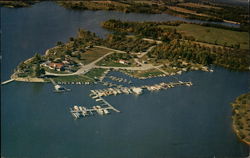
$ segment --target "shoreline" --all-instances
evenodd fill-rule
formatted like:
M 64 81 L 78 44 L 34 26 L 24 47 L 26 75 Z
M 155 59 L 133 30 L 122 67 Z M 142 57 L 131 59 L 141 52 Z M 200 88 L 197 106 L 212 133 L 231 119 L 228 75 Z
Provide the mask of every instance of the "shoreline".
M 235 133 L 240 141 L 243 142 L 249 146 L 250 146 L 250 122 L 249 124 L 250 113 L 249 109 L 250 105 L 250 92 L 239 95 L 241 96 L 236 97 L 236 99 L 231 103 L 232 111 L 232 127 Z
M 249 147 L 250 145 L 250 141 L 246 141 L 246 140 L 240 138 L 239 131 L 235 126 L 234 122 L 232 125 L 232 127 L 234 132 L 237 136 L 239 140 L 240 141 L 248 145 Z
M 111 10 L 114 11 L 124 13 L 129 13 L 154 14 L 165 14 L 191 20 L 199 20 L 203 21 L 207 23 L 211 22 L 211 20 L 200 19 L 199 17 L 208 18 L 210 17 L 208 16 L 202 16 L 194 14 L 190 14 L 193 16 L 199 16 L 197 17 L 190 17 L 189 13 L 182 14 L 184 13 L 182 12 L 175 12 L 175 11 L 170 9 L 170 11 L 159 11 L 155 12 L 152 10 L 148 11 L 150 12 L 145 12 L 129 11 L 121 10 L 114 8 Z M 74 10 L 80 10 L 85 11 L 83 10 L 98 11 L 110 11 L 109 9 L 105 8 L 87 8 L 89 7 L 82 9 L 78 9 L 71 6 L 68 7 L 64 4 L 59 3 L 57 2 L 53 2 L 57 5 L 64 8 Z M 32 6 L 41 1 L 34 1 L 33 3 L 29 4 L 18 4 L 18 6 L 12 5 L 6 5 L 3 3 L 1 7 L 12 8 L 14 9 L 19 8 L 31 7 Z M 229 24 L 239 25 L 242 23 L 235 21 L 230 20 L 222 19 L 221 20 L 217 22 L 223 22 Z M 12 2 L 15 3 L 15 2 L 16 1 Z M 170 7 L 167 5 L 166 5 L 166 6 Z M 68 3 L 70 3 L 69 1 Z

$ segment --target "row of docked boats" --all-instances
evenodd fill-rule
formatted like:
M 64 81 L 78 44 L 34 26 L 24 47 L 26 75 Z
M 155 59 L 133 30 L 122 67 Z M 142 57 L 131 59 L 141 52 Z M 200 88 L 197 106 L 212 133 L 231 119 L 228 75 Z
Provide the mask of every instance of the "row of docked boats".
M 172 83 L 174 82 L 166 83 L 163 82 L 161 83 L 149 86 L 143 86 L 143 88 L 145 88 L 150 91 L 157 91 L 162 89 L 166 89 L 173 88 L 176 86 L 184 85 L 185 86 L 192 86 L 192 82 L 186 82 L 178 81 L 180 82 L 176 82 Z
M 70 111 L 73 116 L 77 119 L 78 118 L 85 117 L 89 115 L 93 115 L 94 113 L 95 112 L 100 115 L 105 115 L 109 114 L 109 110 L 108 112 L 109 107 L 103 108 L 99 105 L 93 106 L 93 108 L 89 109 L 85 108 L 87 107 L 75 105 L 74 104 L 73 108 L 70 108 Z
M 108 108 L 102 108 L 101 106 L 97 105 L 98 106 L 93 106 L 93 109 L 100 115 L 105 115 L 109 114 Z
M 103 89 L 91 90 L 90 97 L 91 97 L 97 101 L 99 101 L 97 98 L 105 96 L 115 95 L 122 94 L 135 94 L 137 95 L 142 94 L 143 90 L 143 89 L 147 89 L 149 91 L 155 91 L 164 89 L 173 88 L 176 86 L 192 86 L 192 82 L 184 82 L 181 81 L 177 82 L 172 82 L 168 83 L 162 82 L 158 84 L 152 85 L 148 85 L 137 87 L 125 87 L 109 88 Z
M 104 81 L 100 82 L 105 86 L 114 87 L 124 87 L 121 85 L 115 84 L 110 82 Z
M 59 82 L 56 83 L 58 84 L 62 84 L 66 85 L 66 84 L 79 85 L 88 85 L 91 83 L 89 82 L 63 82 L 59 81 Z
M 111 95 L 126 94 L 140 94 L 142 93 L 142 89 L 137 87 L 122 87 L 118 88 L 118 87 L 116 88 L 109 88 L 105 89 L 91 90 L 90 96 L 94 99 L 98 98 L 99 97 L 107 96 Z M 96 101 L 98 101 L 97 99 Z

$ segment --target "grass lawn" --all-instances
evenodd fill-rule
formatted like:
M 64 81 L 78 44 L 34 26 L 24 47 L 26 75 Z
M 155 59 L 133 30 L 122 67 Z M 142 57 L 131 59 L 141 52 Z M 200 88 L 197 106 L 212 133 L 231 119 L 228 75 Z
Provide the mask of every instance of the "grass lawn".
M 187 9 L 180 7 L 172 6 L 168 6 L 169 9 L 172 10 L 183 13 L 193 14 L 194 15 L 207 17 L 211 17 L 211 16 L 206 14 L 198 13 L 195 11 Z
M 93 79 L 96 77 L 97 78 L 101 77 L 105 71 L 105 69 L 98 68 L 94 68 L 96 69 L 93 69 L 86 73 L 85 76 L 86 76 Z
M 215 9 L 221 9 L 223 8 L 213 6 L 211 5 L 207 5 L 199 3 L 193 3 L 190 2 L 186 3 L 180 3 L 176 4 L 179 6 L 183 6 L 186 7 L 184 6 L 190 7 L 199 8 L 203 8 L 212 9 L 210 8 Z
M 97 63 L 95 64 L 99 66 L 103 66 L 118 67 L 131 67 L 136 66 L 136 65 L 133 59 L 129 59 L 128 62 L 132 64 L 122 64 L 117 62 L 117 61 L 110 58 L 112 55 L 113 54 L 109 55 Z
M 96 60 L 106 54 L 110 52 L 110 50 L 99 48 L 92 48 L 87 51 L 81 54 L 81 59 L 80 61 L 84 64 L 88 64 Z
M 97 65 L 102 66 L 118 67 L 129 67 L 132 65 L 129 65 L 118 63 L 115 61 L 111 61 L 113 60 L 107 61 L 103 60 L 99 62 L 98 61 Z
M 242 32 L 234 31 L 223 29 L 211 27 L 207 27 L 194 24 L 182 24 L 176 27 L 172 26 L 165 26 L 161 25 L 160 27 L 164 28 L 176 28 L 177 30 L 178 31 L 188 36 L 192 36 L 197 40 L 203 42 L 209 43 L 213 43 L 217 42 L 217 44 L 222 45 L 224 45 L 226 42 L 227 46 L 229 46 L 234 45 L 238 43 L 240 44 L 240 48 L 245 49 L 249 49 L 249 36 L 247 32 Z
M 147 77 L 156 76 L 164 74 L 165 73 L 163 73 L 160 71 L 156 69 L 149 69 L 151 70 L 141 71 L 132 71 L 122 70 L 122 72 L 125 72 L 131 75 L 131 76 L 138 77 Z

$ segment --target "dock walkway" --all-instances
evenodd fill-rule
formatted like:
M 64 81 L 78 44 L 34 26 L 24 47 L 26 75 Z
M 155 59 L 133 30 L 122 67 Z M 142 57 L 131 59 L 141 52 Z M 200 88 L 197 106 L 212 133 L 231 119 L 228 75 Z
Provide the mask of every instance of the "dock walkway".
M 108 109 L 110 109 L 116 112 L 121 112 L 115 108 L 109 103 L 104 99 L 102 97 L 98 97 L 107 105 L 108 105 Z
M 11 79 L 1 82 L 1 85 L 7 84 L 14 81 L 14 79 Z
M 53 79 L 49 78 L 49 79 L 54 86 L 58 85 Z

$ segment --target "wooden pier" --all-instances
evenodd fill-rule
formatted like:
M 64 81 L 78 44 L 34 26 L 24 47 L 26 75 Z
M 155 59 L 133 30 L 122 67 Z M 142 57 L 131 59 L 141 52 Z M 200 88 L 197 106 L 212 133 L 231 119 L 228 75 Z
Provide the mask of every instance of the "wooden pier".
M 110 114 L 108 110 L 112 110 L 116 112 L 120 112 L 119 110 L 114 107 L 104 99 L 103 100 L 103 96 L 115 95 L 120 94 L 133 94 L 138 95 L 142 94 L 142 93 L 144 89 L 150 91 L 158 91 L 158 90 L 174 88 L 176 86 L 192 86 L 192 82 L 188 82 L 178 81 L 176 82 L 167 82 L 169 83 L 163 82 L 152 85 L 146 85 L 138 87 L 122 87 L 124 86 L 113 88 L 100 89 L 94 90 L 90 90 L 91 93 L 89 95 L 93 100 L 94 98 L 96 102 L 100 103 L 99 105 L 93 106 L 93 108 L 88 109 L 84 107 L 80 106 L 74 106 L 74 109 L 70 108 L 70 111 L 72 114 L 76 119 L 90 115 L 91 114 L 92 116 L 95 112 L 100 115 L 105 115 Z M 114 86 L 107 83 L 106 84 L 109 86 Z M 105 84 L 105 82 L 100 82 L 104 84 Z
M 113 107 L 113 106 L 100 96 L 98 96 L 98 94 L 96 92 L 92 91 L 93 95 L 98 97 L 93 97 L 91 98 L 96 98 L 101 100 L 102 102 L 108 106 L 108 109 L 110 109 L 116 112 L 120 112 L 120 111 Z
M 49 78 L 49 79 L 54 86 L 59 85 L 51 78 Z
M 98 98 L 102 99 L 103 102 L 107 105 L 108 105 L 108 109 L 110 109 L 116 112 L 121 112 L 115 108 L 109 103 L 104 99 L 101 97 Z
M 14 79 L 11 79 L 1 82 L 1 85 L 4 85 L 14 81 Z
M 51 82 L 54 86 L 55 92 L 62 92 L 69 91 L 71 90 L 66 88 L 62 86 L 61 86 L 54 81 L 53 79 L 49 78 Z
M 93 115 L 94 113 L 95 112 L 100 115 L 105 115 L 109 114 L 109 111 L 107 110 L 112 110 L 116 112 L 121 112 L 115 108 L 109 103 L 106 100 L 99 96 L 93 98 L 97 98 L 96 100 L 103 102 L 101 103 L 103 104 L 99 105 L 93 106 L 93 108 L 88 109 L 82 106 L 76 106 L 76 105 L 72 108 L 74 109 L 70 108 L 70 110 L 71 114 L 77 119 L 83 117 L 90 116 L 88 115 Z M 107 107 L 104 107 L 105 106 Z

